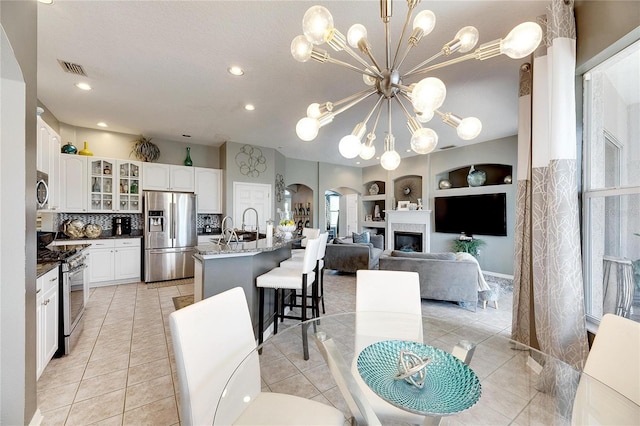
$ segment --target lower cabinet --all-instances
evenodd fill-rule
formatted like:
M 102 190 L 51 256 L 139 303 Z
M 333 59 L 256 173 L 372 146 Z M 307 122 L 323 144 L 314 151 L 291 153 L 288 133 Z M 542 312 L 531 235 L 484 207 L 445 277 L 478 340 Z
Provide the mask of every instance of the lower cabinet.
M 137 238 L 130 239 L 100 240 L 91 240 L 92 247 L 88 250 L 89 258 L 89 282 L 92 287 L 103 285 L 109 285 L 114 283 L 133 282 L 140 280 L 141 272 L 141 239 Z
M 36 305 L 37 325 L 37 338 L 36 347 L 37 357 L 36 361 L 37 367 L 37 380 L 39 378 L 58 348 L 59 316 L 59 269 L 55 268 L 41 277 L 37 279 L 36 287 L 37 291 Z

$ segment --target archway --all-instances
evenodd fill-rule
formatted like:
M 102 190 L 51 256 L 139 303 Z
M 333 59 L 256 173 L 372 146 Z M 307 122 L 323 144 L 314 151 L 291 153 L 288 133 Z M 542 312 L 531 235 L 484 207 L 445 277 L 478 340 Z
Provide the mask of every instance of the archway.
M 357 198 L 361 193 L 353 188 L 345 187 L 338 187 L 325 191 L 325 201 L 324 228 L 329 234 L 329 238 L 333 238 L 343 236 L 348 236 L 352 232 L 357 232 L 358 228 L 358 207 Z M 356 202 L 348 202 L 350 198 L 355 198 Z

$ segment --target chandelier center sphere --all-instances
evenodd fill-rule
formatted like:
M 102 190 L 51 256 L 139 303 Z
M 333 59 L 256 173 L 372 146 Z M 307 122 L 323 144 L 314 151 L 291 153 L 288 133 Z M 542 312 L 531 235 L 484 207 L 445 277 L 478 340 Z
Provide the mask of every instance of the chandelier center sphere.
M 401 77 L 398 71 L 394 69 L 395 70 L 385 70 L 381 72 L 383 79 L 376 79 L 376 87 L 379 93 L 386 98 L 392 98 L 398 93 L 400 89 L 393 85 L 401 85 Z

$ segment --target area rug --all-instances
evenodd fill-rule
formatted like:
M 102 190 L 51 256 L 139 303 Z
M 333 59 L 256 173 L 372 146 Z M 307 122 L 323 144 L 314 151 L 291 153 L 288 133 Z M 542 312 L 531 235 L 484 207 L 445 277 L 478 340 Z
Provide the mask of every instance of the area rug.
M 187 278 L 185 279 L 180 279 L 167 281 L 163 281 L 147 283 L 147 288 L 151 289 L 158 288 L 174 286 L 181 285 L 193 284 L 194 283 L 193 278 Z
M 194 303 L 194 296 L 192 295 L 185 295 L 181 296 L 173 297 L 173 301 L 175 309 L 178 310 Z

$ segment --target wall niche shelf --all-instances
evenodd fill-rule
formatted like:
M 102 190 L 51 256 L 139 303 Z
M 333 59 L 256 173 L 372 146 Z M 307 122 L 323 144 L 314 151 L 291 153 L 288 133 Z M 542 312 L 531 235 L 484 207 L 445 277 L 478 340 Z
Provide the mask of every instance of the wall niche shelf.
M 363 194 L 361 198 L 363 213 L 362 227 L 364 231 L 368 228 L 375 228 L 378 233 L 383 233 L 385 226 L 384 214 L 386 199 L 385 182 L 383 181 L 376 180 L 364 183 Z M 379 215 L 379 220 L 375 220 L 376 205 L 378 208 Z M 374 183 L 377 187 L 378 190 L 376 194 Z
M 477 187 L 511 184 L 513 180 L 511 165 L 497 164 L 473 164 L 474 170 L 483 170 L 486 174 L 486 180 L 484 184 Z M 445 190 L 459 188 L 471 188 L 467 181 L 467 177 L 473 165 L 469 165 L 464 167 L 441 173 L 437 175 L 436 186 L 436 190 Z M 441 188 L 440 186 L 442 181 L 447 181 L 451 184 L 449 188 Z

